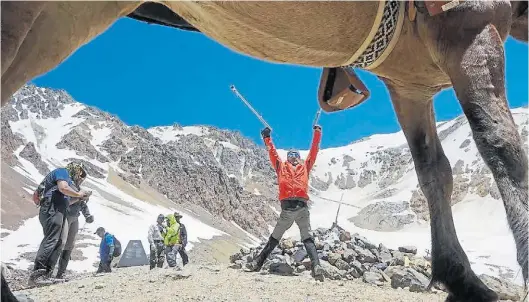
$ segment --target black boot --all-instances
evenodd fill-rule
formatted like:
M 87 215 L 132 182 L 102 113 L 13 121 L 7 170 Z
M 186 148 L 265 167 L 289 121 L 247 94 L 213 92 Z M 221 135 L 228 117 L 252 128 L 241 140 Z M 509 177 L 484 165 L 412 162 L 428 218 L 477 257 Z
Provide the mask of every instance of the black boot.
M 255 272 L 260 270 L 266 260 L 268 256 L 274 249 L 278 244 L 280 242 L 271 236 L 270 237 L 267 243 L 263 249 L 257 257 L 250 263 L 249 262 L 247 267 L 250 271 Z
M 70 250 L 63 250 L 60 257 L 58 265 L 58 269 L 57 273 L 56 278 L 61 279 L 62 279 L 67 267 L 69 260 L 70 260 L 72 251 Z
M 309 238 L 303 241 L 303 242 L 308 255 L 311 261 L 312 273 L 312 275 L 316 280 L 323 281 L 323 269 L 320 264 L 315 244 L 312 238 Z

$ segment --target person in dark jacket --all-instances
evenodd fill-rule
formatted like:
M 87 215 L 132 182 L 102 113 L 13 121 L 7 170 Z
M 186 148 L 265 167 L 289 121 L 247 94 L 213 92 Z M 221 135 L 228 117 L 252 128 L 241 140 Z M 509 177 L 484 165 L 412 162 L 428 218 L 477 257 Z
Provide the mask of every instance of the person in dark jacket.
M 79 228 L 79 220 L 80 212 L 82 213 L 85 219 L 86 223 L 90 223 L 94 222 L 94 217 L 90 213 L 87 203 L 89 198 L 85 198 L 78 201 L 69 206 L 67 210 L 67 215 L 66 222 L 63 227 L 63 230 L 61 238 L 62 243 L 61 249 L 62 251 L 59 260 L 57 274 L 55 278 L 62 279 L 65 272 L 70 259 L 74 247 L 76 236 L 78 232 Z M 79 187 L 80 183 L 76 186 Z M 73 188 L 76 189 L 74 184 Z
M 30 275 L 28 283 L 32 286 L 39 284 L 43 285 L 55 283 L 51 276 L 52 272 L 59 257 L 60 253 L 61 239 L 62 229 L 66 220 L 66 213 L 69 205 L 80 201 L 77 199 L 70 200 L 70 197 L 79 198 L 86 198 L 90 196 L 91 192 L 82 190 L 78 192 L 71 187 L 78 183 L 88 175 L 82 164 L 71 162 L 64 168 L 59 168 L 52 171 L 47 175 L 43 181 L 44 189 L 44 197 L 40 205 L 39 216 L 39 220 L 43 227 L 44 235 L 36 255 L 33 272 Z
M 99 227 L 94 234 L 96 234 L 102 238 L 99 251 L 100 261 L 97 272 L 95 273 L 107 272 L 111 272 L 111 263 L 113 259 L 114 255 L 114 247 L 115 249 L 114 240 L 114 236 L 106 231 L 103 227 Z
M 187 254 L 185 250 L 185 248 L 187 244 L 187 232 L 184 224 L 180 221 L 183 216 L 177 212 L 176 213 L 175 211 L 174 216 L 176 220 L 180 225 L 180 240 L 181 248 L 179 249 L 179 253 L 182 259 L 183 265 L 184 267 L 189 261 L 189 259 Z

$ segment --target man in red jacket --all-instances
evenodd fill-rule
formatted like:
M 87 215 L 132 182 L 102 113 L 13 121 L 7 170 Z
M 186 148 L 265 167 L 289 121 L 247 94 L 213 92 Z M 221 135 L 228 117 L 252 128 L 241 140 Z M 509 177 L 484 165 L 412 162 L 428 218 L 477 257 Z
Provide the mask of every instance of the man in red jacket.
M 270 135 L 271 129 L 267 127 L 261 133 L 265 144 L 269 153 L 270 160 L 278 178 L 279 188 L 279 197 L 282 211 L 274 229 L 266 245 L 260 253 L 248 267 L 251 271 L 259 271 L 264 263 L 267 257 L 278 244 L 283 235 L 292 225 L 295 221 L 300 230 L 301 240 L 303 242 L 308 255 L 311 260 L 312 270 L 312 274 L 315 279 L 321 280 L 323 276 L 323 270 L 319 263 L 319 260 L 314 241 L 310 233 L 310 215 L 307 203 L 309 199 L 308 192 L 308 186 L 309 174 L 314 164 L 319 149 L 319 145 L 321 138 L 321 127 L 317 125 L 314 128 L 313 138 L 310 150 L 305 161 L 301 160 L 300 155 L 298 151 L 289 151 L 287 155 L 287 161 L 283 162 L 280 158 L 272 142 Z

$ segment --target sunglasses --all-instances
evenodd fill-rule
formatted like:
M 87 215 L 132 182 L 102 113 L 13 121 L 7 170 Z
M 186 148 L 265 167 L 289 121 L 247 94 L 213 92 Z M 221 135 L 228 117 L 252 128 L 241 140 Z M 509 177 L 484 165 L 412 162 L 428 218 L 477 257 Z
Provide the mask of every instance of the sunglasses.
M 299 160 L 300 156 L 299 153 L 295 152 L 290 152 L 287 154 L 287 158 L 298 158 Z

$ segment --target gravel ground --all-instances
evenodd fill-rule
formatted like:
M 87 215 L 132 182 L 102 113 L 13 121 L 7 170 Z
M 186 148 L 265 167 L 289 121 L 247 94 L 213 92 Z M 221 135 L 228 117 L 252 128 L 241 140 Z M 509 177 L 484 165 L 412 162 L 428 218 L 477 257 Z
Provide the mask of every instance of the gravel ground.
M 173 269 L 156 269 L 150 272 L 148 266 L 140 267 L 116 269 L 111 273 L 44 287 L 20 291 L 18 293 L 27 293 L 37 302 L 52 301 L 229 301 L 365 301 L 384 301 L 393 302 L 402 301 L 427 302 L 444 301 L 446 293 L 413 293 L 403 289 L 393 289 L 389 286 L 379 287 L 368 285 L 360 280 L 350 281 L 334 281 L 316 282 L 307 274 L 296 276 L 262 275 L 258 273 L 249 273 L 228 268 L 224 265 L 202 265 L 190 264 L 180 271 Z

